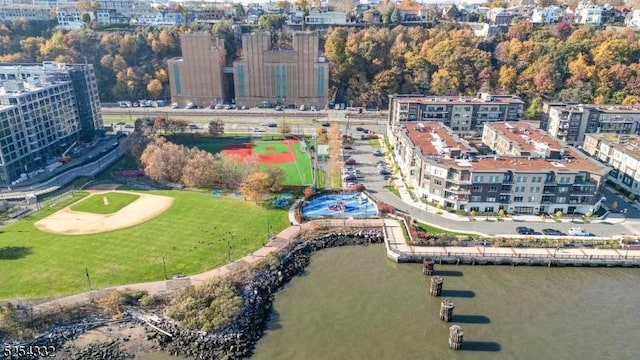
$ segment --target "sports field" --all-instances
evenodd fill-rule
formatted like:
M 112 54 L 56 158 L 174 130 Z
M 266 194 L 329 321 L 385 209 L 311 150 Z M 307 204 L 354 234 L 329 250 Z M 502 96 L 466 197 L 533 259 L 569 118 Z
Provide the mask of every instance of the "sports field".
M 205 271 L 228 263 L 227 239 L 231 247 L 230 251 L 232 260 L 243 257 L 261 247 L 267 238 L 267 226 L 272 225 L 272 235 L 289 226 L 286 210 L 270 209 L 232 197 L 217 197 L 209 194 L 181 191 L 138 191 L 141 195 L 150 194 L 173 198 L 173 204 L 160 215 L 141 224 L 118 230 L 89 235 L 63 235 L 44 232 L 37 229 L 33 223 L 48 217 L 89 194 L 85 192 L 77 193 L 73 199 L 51 208 L 46 208 L 24 219 L 3 228 L 0 237 L 0 300 L 27 298 L 41 298 L 80 292 L 89 289 L 85 268 L 89 272 L 92 288 L 100 288 L 131 283 L 162 280 L 164 276 L 163 259 L 165 259 L 168 277 L 176 273 L 188 275 Z
M 99 195 L 92 195 L 72 206 L 71 205 L 71 210 L 75 211 L 92 213 L 97 214 L 109 214 L 114 213 L 138 199 L 140 197 L 135 194 L 131 194 L 115 192 L 110 192 Z
M 218 138 L 185 136 L 170 136 L 169 140 L 179 144 L 195 147 L 213 153 L 220 153 L 225 156 L 243 159 L 254 157 L 258 160 L 261 169 L 267 169 L 271 167 L 281 167 L 286 173 L 285 185 L 305 185 L 313 183 L 311 161 L 308 153 L 304 151 L 299 141 L 290 139 L 284 140 L 277 137 L 271 140 L 259 139 L 248 137 L 222 137 Z

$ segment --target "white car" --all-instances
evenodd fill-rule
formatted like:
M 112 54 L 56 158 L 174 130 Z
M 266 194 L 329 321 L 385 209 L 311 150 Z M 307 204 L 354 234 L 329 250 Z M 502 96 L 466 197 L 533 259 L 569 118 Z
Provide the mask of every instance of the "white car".
M 577 227 L 579 228 L 577 228 L 570 228 L 568 232 L 569 235 L 578 236 L 589 236 L 592 234 L 582 228 Z
M 253 132 L 257 132 L 256 133 L 260 132 L 264 132 L 266 131 L 260 128 L 257 127 L 253 129 Z
M 259 124 L 262 126 L 268 126 L 271 124 L 267 121 L 264 121 Z

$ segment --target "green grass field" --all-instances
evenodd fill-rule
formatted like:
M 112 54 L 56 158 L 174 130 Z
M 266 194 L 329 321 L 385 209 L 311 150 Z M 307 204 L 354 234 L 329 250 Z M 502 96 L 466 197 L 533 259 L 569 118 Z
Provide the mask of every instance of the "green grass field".
M 116 212 L 128 205 L 139 198 L 139 195 L 115 192 L 111 192 L 103 194 L 92 195 L 84 199 L 71 207 L 71 210 L 99 214 L 111 214 Z M 105 206 L 104 198 L 108 199 Z
M 267 225 L 272 225 L 272 235 L 289 226 L 286 210 L 265 208 L 239 198 L 217 197 L 206 194 L 183 191 L 153 191 L 149 193 L 174 197 L 175 201 L 171 208 L 159 216 L 147 222 L 127 229 L 92 235 L 58 235 L 42 232 L 33 227 L 35 222 L 72 203 L 87 195 L 84 191 L 76 194 L 74 198 L 53 208 L 47 208 L 2 229 L 0 236 L 0 299 L 40 298 L 77 293 L 88 289 L 85 267 L 89 272 L 92 286 L 97 289 L 116 285 L 159 280 L 164 279 L 163 256 L 166 261 L 168 277 L 178 272 L 189 275 L 227 264 L 227 239 L 230 243 L 232 259 L 238 259 L 261 247 L 267 238 Z
M 225 146 L 249 143 L 254 143 L 253 151 L 258 154 L 279 153 L 286 153 L 288 149 L 287 145 L 281 142 L 282 137 L 276 136 L 271 140 L 260 139 L 260 140 L 249 137 L 233 137 L 227 136 L 216 138 L 200 136 L 186 135 L 174 135 L 166 137 L 169 141 L 191 147 L 195 147 L 213 153 L 220 153 Z M 279 164 L 261 164 L 258 168 L 265 170 L 271 167 L 280 167 L 286 172 L 285 185 L 307 185 L 311 183 L 313 178 L 310 159 L 308 154 L 302 150 L 300 144 L 294 144 L 292 147 L 296 160 L 295 162 Z
M 312 183 L 312 171 L 310 158 L 307 152 L 303 151 L 299 143 L 292 146 L 296 161 L 287 163 L 270 165 L 266 164 L 260 165 L 260 169 L 267 169 L 271 167 L 279 167 L 285 170 L 286 176 L 284 184 L 287 185 L 307 185 Z M 270 142 L 260 142 L 259 146 L 264 147 L 274 145 L 275 141 Z M 284 144 L 278 144 L 281 145 L 287 146 Z

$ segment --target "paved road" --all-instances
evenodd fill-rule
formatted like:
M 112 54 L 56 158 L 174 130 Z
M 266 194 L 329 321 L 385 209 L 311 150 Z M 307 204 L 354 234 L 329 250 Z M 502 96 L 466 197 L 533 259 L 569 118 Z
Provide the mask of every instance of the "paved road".
M 634 219 L 628 219 L 621 224 L 612 225 L 601 223 L 580 224 L 567 222 L 557 223 L 553 220 L 532 222 L 532 221 L 523 222 L 508 220 L 502 222 L 494 221 L 486 221 L 486 218 L 478 217 L 476 221 L 457 221 L 436 213 L 437 211 L 432 208 L 427 209 L 426 205 L 419 209 L 405 202 L 383 187 L 389 184 L 378 173 L 376 162 L 383 158 L 373 156 L 373 148 L 365 141 L 355 141 L 354 150 L 345 150 L 345 154 L 357 160 L 357 167 L 363 176 L 359 181 L 363 183 L 373 196 L 420 220 L 438 227 L 461 232 L 478 232 L 490 235 L 502 235 L 515 234 L 515 227 L 524 226 L 530 227 L 539 232 L 543 229 L 548 228 L 558 229 L 566 233 L 571 227 L 581 227 L 595 235 L 604 237 L 625 234 L 640 234 L 640 220 Z M 623 201 L 619 201 L 621 207 L 628 204 Z M 609 194 L 608 198 L 614 199 L 614 194 Z

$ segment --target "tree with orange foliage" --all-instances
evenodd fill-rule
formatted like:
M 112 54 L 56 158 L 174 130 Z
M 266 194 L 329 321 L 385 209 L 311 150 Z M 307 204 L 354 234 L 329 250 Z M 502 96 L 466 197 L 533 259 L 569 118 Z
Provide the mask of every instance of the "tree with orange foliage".
M 261 200 L 264 193 L 268 192 L 268 188 L 270 184 L 269 174 L 262 172 L 258 171 L 250 174 L 240 187 L 239 190 L 244 196 L 248 200 L 257 202 Z

